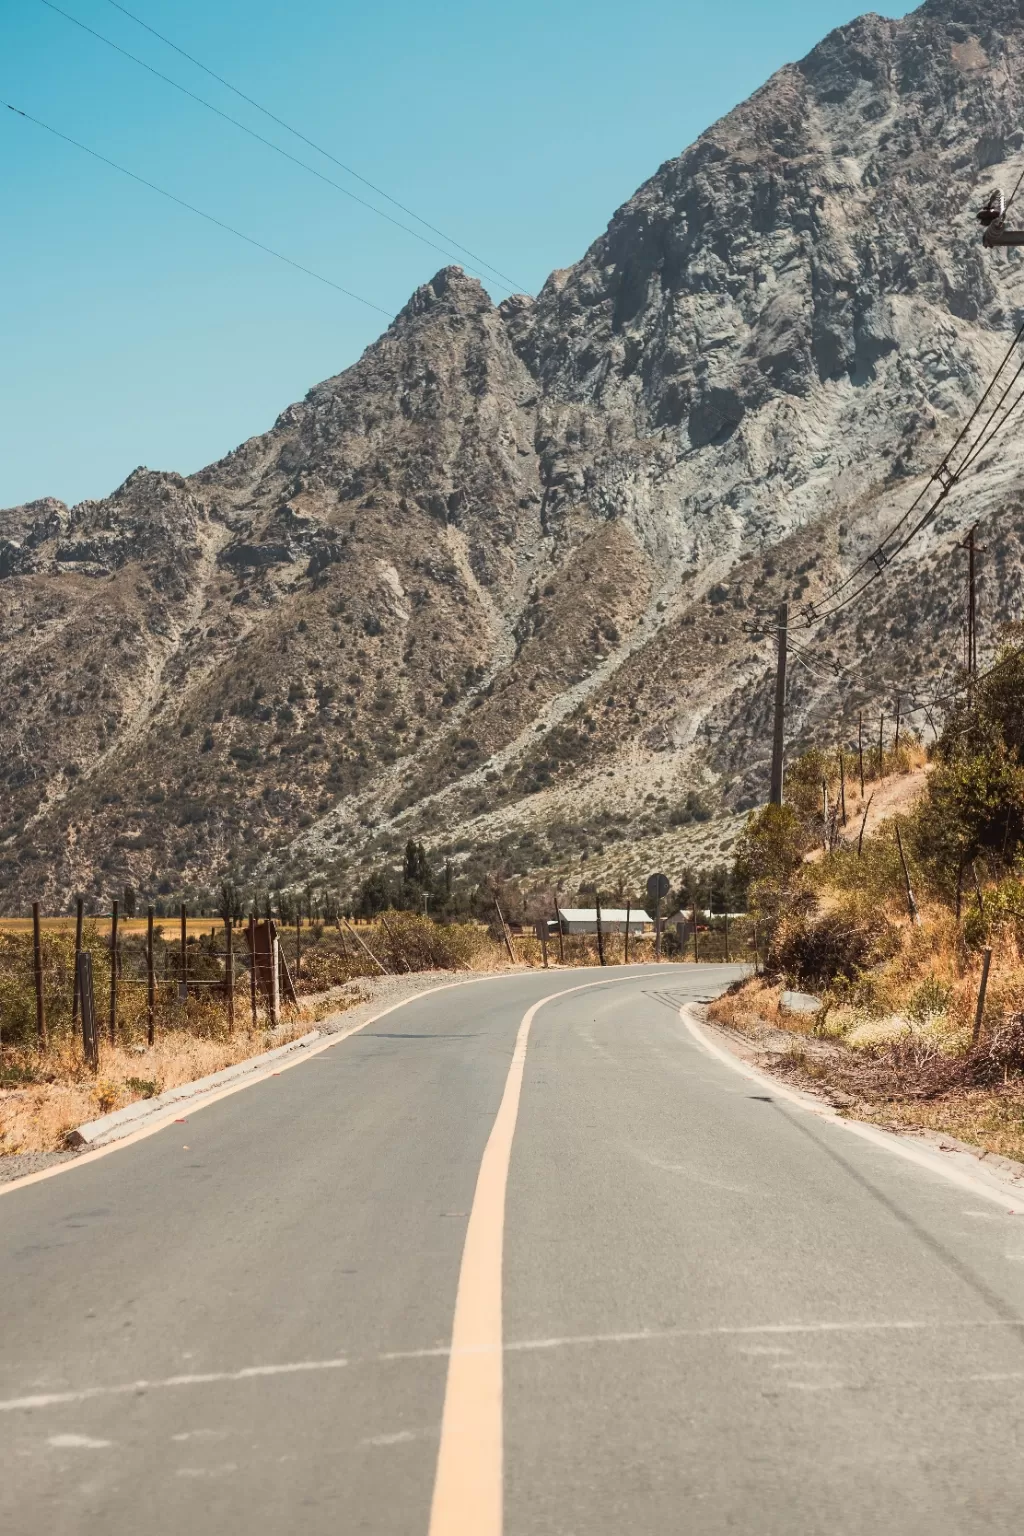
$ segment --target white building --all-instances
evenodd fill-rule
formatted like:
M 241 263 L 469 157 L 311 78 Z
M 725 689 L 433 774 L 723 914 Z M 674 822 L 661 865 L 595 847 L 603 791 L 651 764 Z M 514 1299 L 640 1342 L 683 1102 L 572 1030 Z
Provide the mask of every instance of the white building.
M 635 935 L 653 932 L 654 921 L 642 908 L 621 909 L 601 908 L 601 929 L 604 934 L 625 933 L 627 928 L 627 916 L 629 933 Z M 597 909 L 559 909 L 558 914 L 563 934 L 597 934 Z

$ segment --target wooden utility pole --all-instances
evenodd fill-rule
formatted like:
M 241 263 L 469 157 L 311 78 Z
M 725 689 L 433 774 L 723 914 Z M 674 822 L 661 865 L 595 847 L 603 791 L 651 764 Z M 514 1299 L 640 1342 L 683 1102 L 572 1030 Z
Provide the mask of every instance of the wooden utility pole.
M 117 992 L 118 922 L 119 910 L 116 898 L 112 903 L 110 942 L 110 986 L 108 1032 L 111 1045 L 116 1045 L 117 1007 Z
M 968 592 L 966 669 L 970 681 L 973 685 L 977 669 L 977 617 L 976 594 L 976 553 L 975 536 L 976 528 L 972 527 L 965 538 L 963 547 L 968 549 Z
M 770 795 L 770 803 L 779 807 L 783 804 L 784 770 L 786 680 L 788 633 L 788 601 L 779 605 L 777 621 L 778 639 Z
M 187 970 L 187 908 L 183 902 L 180 907 L 180 964 L 181 970 L 179 990 L 179 998 L 183 1001 L 187 1000 L 188 993 Z
M 45 1013 L 41 940 L 40 906 L 38 902 L 32 902 L 33 933 L 33 959 L 36 1007 L 37 1038 L 39 1046 L 45 1050 L 48 1043 L 47 1027 Z
M 596 928 L 599 962 L 602 967 L 606 965 L 599 896 L 595 889 Z
M 863 711 L 860 711 L 858 721 L 858 749 L 859 769 L 860 791 L 861 799 L 863 799 L 865 792 L 864 759 L 863 742 Z
M 155 998 L 156 994 L 155 981 L 154 946 L 154 908 L 150 905 L 147 909 L 147 1040 L 150 1047 L 154 1044 L 155 1034 Z
M 879 734 L 878 755 L 878 778 L 881 779 L 884 774 L 884 712 L 880 716 Z
M 895 704 L 895 730 L 893 747 L 894 753 L 898 751 L 901 719 L 901 695 L 897 693 Z
M 839 753 L 840 785 L 840 808 L 841 822 L 844 827 L 847 825 L 847 815 L 845 793 L 845 771 L 844 754 L 841 747 Z
M 79 1005 L 79 980 L 78 957 L 82 949 L 82 945 L 84 914 L 84 900 L 80 896 L 76 902 L 76 924 L 74 962 L 75 967 L 73 988 L 72 1031 L 75 1027 L 77 1022 Z

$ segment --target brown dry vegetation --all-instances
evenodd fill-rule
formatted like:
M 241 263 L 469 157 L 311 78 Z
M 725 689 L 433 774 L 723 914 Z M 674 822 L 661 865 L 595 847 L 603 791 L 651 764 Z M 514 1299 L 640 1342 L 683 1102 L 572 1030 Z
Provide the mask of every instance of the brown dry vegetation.
M 849 846 L 801 869 L 776 917 L 766 976 L 751 978 L 711 1005 L 708 1014 L 716 1022 L 751 1039 L 767 1067 L 827 1094 L 842 1111 L 882 1124 L 943 1132 L 992 1152 L 1024 1159 L 1024 881 L 1015 871 L 979 881 L 977 891 L 963 897 L 960 919 L 943 901 L 928 897 L 926 872 L 912 861 L 911 876 L 919 891 L 919 921 L 909 916 L 903 873 L 891 820 L 864 844 L 862 858 Z M 785 986 L 808 989 L 821 1000 L 818 1013 L 791 1013 L 780 1004 Z M 992 948 L 990 977 L 978 1041 L 973 1038 L 984 947 Z

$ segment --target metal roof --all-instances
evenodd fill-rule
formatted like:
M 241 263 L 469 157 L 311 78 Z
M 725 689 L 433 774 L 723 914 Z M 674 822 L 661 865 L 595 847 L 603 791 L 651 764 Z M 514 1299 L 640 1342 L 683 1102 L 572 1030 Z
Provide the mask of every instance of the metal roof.
M 654 922 L 644 909 L 634 907 L 629 909 L 621 909 L 601 908 L 601 921 L 625 923 L 628 917 L 630 923 Z M 569 922 L 597 922 L 597 909 L 568 909 L 558 908 L 560 917 Z

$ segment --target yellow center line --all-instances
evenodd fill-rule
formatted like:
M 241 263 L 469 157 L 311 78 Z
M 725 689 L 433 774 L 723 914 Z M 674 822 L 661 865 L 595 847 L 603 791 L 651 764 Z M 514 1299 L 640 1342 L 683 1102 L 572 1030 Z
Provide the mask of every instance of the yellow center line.
M 507 1178 L 519 1107 L 528 1040 L 534 1018 L 542 1006 L 572 993 L 637 978 L 633 975 L 571 987 L 542 998 L 525 1013 L 520 1024 L 502 1098 L 483 1156 L 466 1233 L 457 1292 L 429 1532 L 429 1536 L 501 1536 L 503 1521 L 503 1331 L 502 1298 L 503 1246 Z

